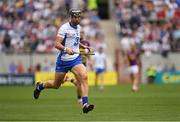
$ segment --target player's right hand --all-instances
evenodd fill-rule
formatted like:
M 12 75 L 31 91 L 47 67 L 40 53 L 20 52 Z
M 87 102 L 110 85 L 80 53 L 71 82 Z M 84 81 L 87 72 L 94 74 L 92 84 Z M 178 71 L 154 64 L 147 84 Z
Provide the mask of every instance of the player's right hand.
M 74 54 L 74 52 L 71 48 L 67 48 L 66 51 L 67 54 L 72 55 Z

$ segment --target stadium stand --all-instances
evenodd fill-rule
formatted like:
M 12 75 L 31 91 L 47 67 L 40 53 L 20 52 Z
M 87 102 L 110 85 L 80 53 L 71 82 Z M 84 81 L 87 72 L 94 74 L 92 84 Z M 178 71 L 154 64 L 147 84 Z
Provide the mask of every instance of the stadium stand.
M 179 69 L 179 63 L 173 60 L 179 58 L 178 54 L 180 50 L 180 33 L 179 29 L 180 25 L 180 8 L 179 10 L 180 2 L 177 0 L 150 0 L 146 1 L 130 0 L 114 0 L 115 10 L 115 16 L 117 21 L 116 30 L 119 37 L 120 49 L 120 58 L 118 58 L 120 61 L 120 65 L 121 65 L 119 70 L 122 77 L 123 77 L 124 71 L 125 64 L 123 62 L 123 56 L 122 54 L 129 50 L 132 45 L 136 45 L 137 49 L 141 51 L 142 57 L 142 73 L 141 78 L 143 82 L 146 82 L 145 75 L 147 68 L 151 65 L 155 65 L 158 70 L 158 64 L 161 63 L 165 68 L 169 63 Z
M 179 51 L 180 49 L 179 38 L 180 40 L 180 35 L 179 31 L 180 23 L 179 18 L 180 20 L 180 11 L 179 7 L 180 5 L 178 1 L 179 0 L 160 0 L 162 1 L 156 0 L 143 1 L 129 0 L 124 1 L 118 0 L 115 1 L 116 9 L 116 15 L 118 23 L 119 36 L 121 41 L 122 47 L 131 45 L 129 44 L 134 44 L 138 46 L 145 54 L 149 55 L 152 53 L 161 53 L 164 57 L 170 51 Z
M 68 12 L 69 8 L 68 6 L 76 6 L 70 4 L 67 0 L 62 0 L 58 1 L 54 0 L 50 1 L 51 0 L 39 0 L 35 1 L 29 0 L 26 1 L 22 0 L 18 0 L 14 1 L 6 1 L 0 2 L 0 38 L 0 51 L 6 53 L 33 53 L 31 52 L 40 53 L 56 53 L 57 51 L 53 48 L 54 44 L 54 39 L 57 30 L 61 24 L 65 21 L 68 16 Z M 94 41 L 98 43 L 96 36 L 101 34 L 103 35 L 101 27 L 99 26 L 99 22 L 100 18 L 97 14 L 97 11 L 93 9 L 94 10 L 85 11 L 84 17 L 82 21 L 82 25 L 86 31 L 86 36 L 90 41 Z M 86 3 L 82 4 L 83 0 L 79 3 L 82 9 L 85 4 Z M 74 4 L 77 2 L 72 2 L 71 4 Z
M 47 59 L 43 58 L 37 62 L 33 60 L 36 54 L 51 54 L 52 56 L 56 55 L 58 51 L 54 47 L 54 38 L 59 27 L 62 24 L 66 21 L 68 16 L 69 8 L 76 7 L 80 7 L 84 12 L 81 25 L 82 25 L 85 31 L 85 37 L 90 43 L 92 47 L 96 50 L 100 46 L 106 46 L 104 38 L 105 34 L 104 29 L 106 26 L 102 28 L 103 25 L 100 24 L 100 18 L 98 15 L 96 6 L 90 2 L 81 0 L 77 2 L 69 0 L 35 0 L 37 1 L 29 0 L 16 0 L 12 1 L 0 1 L 0 54 L 3 59 L 1 61 L 2 67 L 1 72 L 8 72 L 8 67 L 12 62 L 4 60 L 8 58 L 8 55 L 14 55 L 12 59 L 15 60 L 16 64 L 21 60 L 25 68 L 25 73 L 30 69 L 34 69 L 36 66 L 41 67 L 37 65 Z M 20 53 L 21 54 L 20 59 L 16 59 Z M 23 56 L 27 56 L 26 57 L 24 61 Z M 88 10 L 89 7 L 93 9 Z M 51 61 L 47 61 L 49 62 L 54 63 Z

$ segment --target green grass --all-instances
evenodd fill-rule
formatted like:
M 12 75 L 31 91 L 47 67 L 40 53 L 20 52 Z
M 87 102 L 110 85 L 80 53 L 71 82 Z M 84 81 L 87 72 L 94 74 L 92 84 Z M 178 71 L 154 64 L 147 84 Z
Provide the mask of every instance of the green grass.
M 155 121 L 164 120 L 169 121 L 176 120 L 180 120 L 180 85 L 142 85 L 140 91 L 136 93 L 131 92 L 129 85 L 125 85 L 111 86 L 105 87 L 105 91 L 98 91 L 91 87 L 90 86 L 89 101 L 95 105 L 95 109 L 91 112 L 87 114 L 82 114 L 81 106 L 77 104 L 75 89 L 74 87 L 63 87 L 58 90 L 44 90 L 38 100 L 34 100 L 32 94 L 34 87 L 32 86 L 0 86 L 0 121 L 10 120 L 23 121 L 33 121 L 44 120 L 48 121 L 57 120 L 62 121 L 66 120 L 73 121 L 132 121 L 138 121 L 142 120 L 146 121 L 150 121 L 157 120 Z

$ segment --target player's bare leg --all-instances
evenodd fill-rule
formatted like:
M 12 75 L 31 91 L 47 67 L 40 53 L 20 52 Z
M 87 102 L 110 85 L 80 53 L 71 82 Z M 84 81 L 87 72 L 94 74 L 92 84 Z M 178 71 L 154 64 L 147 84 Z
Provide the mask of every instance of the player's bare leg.
M 97 90 L 98 86 L 99 74 L 96 73 L 95 76 L 95 87 Z
M 100 90 L 104 90 L 104 73 L 103 73 L 101 74 L 100 75 Z
M 65 78 L 65 73 L 55 73 L 55 80 L 49 80 L 44 83 L 38 82 L 36 85 L 36 87 L 34 91 L 34 98 L 37 99 L 38 99 L 41 91 L 45 88 L 49 88 L 58 89 L 61 85 L 63 82 L 64 76 Z
M 88 80 L 86 67 L 82 64 L 80 64 L 76 65 L 74 68 L 73 67 L 71 71 L 75 74 L 77 81 L 81 84 L 80 87 L 81 85 L 81 90 L 83 103 L 82 108 L 83 106 L 83 113 L 87 113 L 92 110 L 94 109 L 94 105 L 92 105 L 88 104 Z
M 43 84 L 44 88 L 49 88 L 58 89 L 64 81 L 63 80 L 65 76 L 65 73 L 55 73 L 55 80 L 49 80 L 44 83 Z
M 139 76 L 136 72 L 135 74 L 132 74 L 131 78 L 132 76 L 132 89 L 135 93 L 136 92 L 139 90 Z
M 82 102 L 82 98 L 81 85 L 79 81 L 78 83 L 76 79 L 75 81 L 77 94 L 78 102 L 81 106 L 83 104 Z

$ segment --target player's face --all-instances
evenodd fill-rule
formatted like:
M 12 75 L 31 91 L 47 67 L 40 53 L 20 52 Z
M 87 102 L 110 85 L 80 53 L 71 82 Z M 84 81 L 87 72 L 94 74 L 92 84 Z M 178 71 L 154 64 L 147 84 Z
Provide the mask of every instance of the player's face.
M 99 49 L 99 53 L 103 53 L 103 48 L 101 46 Z
M 81 17 L 79 16 L 72 16 L 71 21 L 74 25 L 78 25 L 80 23 Z

